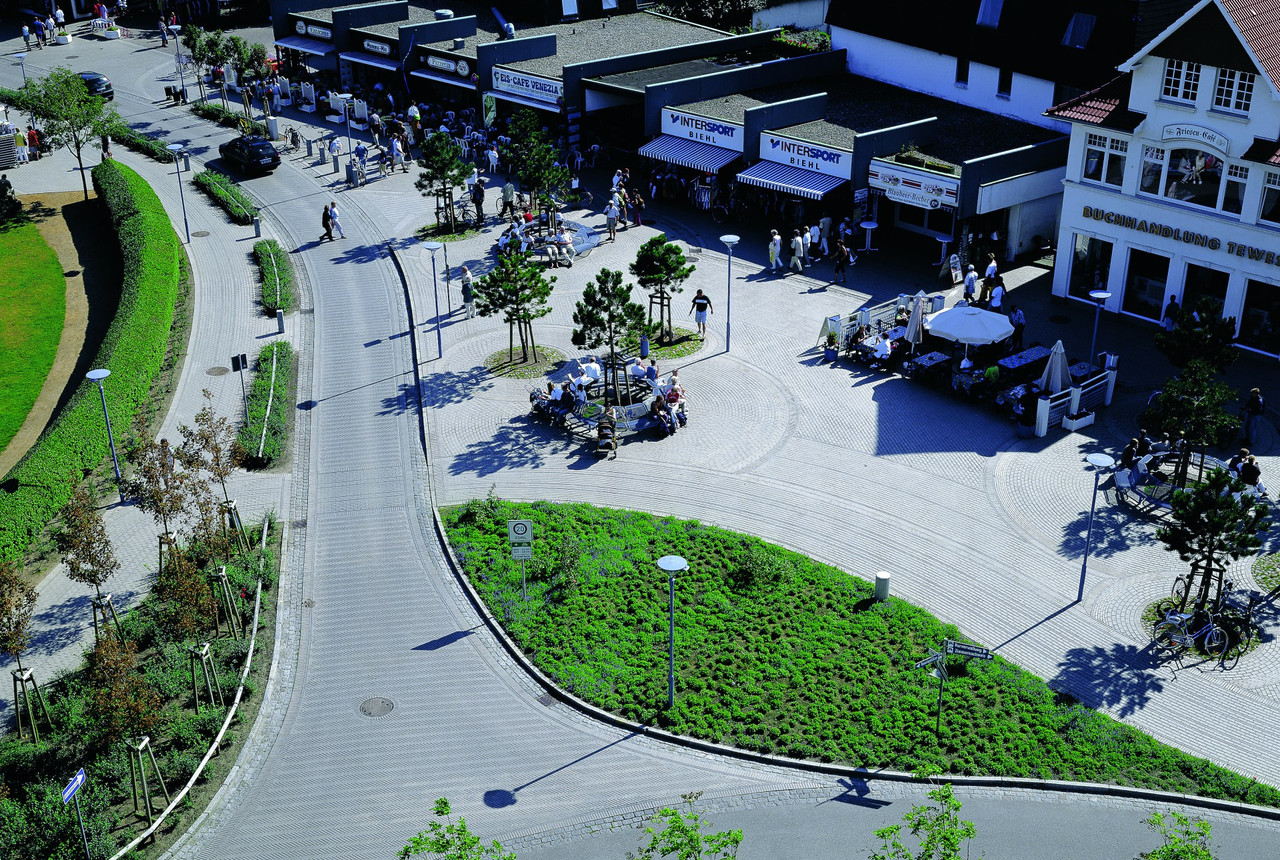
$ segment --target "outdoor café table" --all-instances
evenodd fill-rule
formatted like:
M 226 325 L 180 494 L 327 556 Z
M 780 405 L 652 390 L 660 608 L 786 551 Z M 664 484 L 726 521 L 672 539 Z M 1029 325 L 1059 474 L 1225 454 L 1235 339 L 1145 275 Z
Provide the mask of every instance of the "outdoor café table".
M 1089 379 L 1097 370 L 1090 362 L 1079 362 L 1069 367 L 1069 373 L 1074 383 L 1079 384 Z
M 952 387 L 954 391 L 966 395 L 970 394 L 970 391 L 973 386 L 984 379 L 983 373 L 960 372 L 953 374 L 952 381 Z
M 906 331 L 906 326 L 896 326 L 887 330 L 881 336 L 891 341 L 896 341 L 905 337 Z
M 1041 369 L 1038 365 L 1047 361 L 1051 351 L 1043 346 L 1037 346 L 999 360 L 997 364 L 1001 371 L 1002 377 L 1016 381 L 1029 379 L 1037 370 Z
M 932 378 L 938 375 L 949 365 L 950 357 L 942 352 L 932 352 L 912 359 L 905 367 L 908 375 L 913 377 Z

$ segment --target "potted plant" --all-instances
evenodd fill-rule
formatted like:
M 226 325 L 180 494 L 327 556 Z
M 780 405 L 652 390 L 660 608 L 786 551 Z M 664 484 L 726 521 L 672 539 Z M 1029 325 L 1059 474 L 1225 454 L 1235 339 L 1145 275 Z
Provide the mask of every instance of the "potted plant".
M 72 37 L 66 29 L 60 29 L 55 34 L 55 43 L 62 45 L 68 44 L 72 41 Z
M 1078 412 L 1064 417 L 1062 424 L 1063 428 L 1069 431 L 1074 431 L 1093 424 L 1095 419 L 1095 414 L 1087 410 L 1082 410 Z
M 119 39 L 121 36 L 118 26 L 112 22 L 105 30 L 101 31 L 104 38 L 109 39 Z
M 835 362 L 838 356 L 838 335 L 834 332 L 827 332 L 824 350 L 824 361 L 831 362 Z

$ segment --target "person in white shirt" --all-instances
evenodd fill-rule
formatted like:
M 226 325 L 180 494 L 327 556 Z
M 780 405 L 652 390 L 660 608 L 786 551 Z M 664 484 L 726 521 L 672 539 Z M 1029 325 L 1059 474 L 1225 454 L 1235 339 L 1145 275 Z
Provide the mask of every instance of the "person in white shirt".
M 964 279 L 964 299 L 969 302 L 972 303 L 976 294 L 978 278 L 974 264 L 970 264 Z
M 1003 298 L 1005 294 L 1005 289 L 1001 280 L 997 278 L 995 286 L 992 290 L 988 309 L 994 312 L 1003 313 Z
M 588 391 L 601 380 L 602 373 L 602 369 L 593 356 L 588 356 L 585 362 L 581 361 L 577 361 L 577 366 L 582 378 L 585 382 L 585 388 Z

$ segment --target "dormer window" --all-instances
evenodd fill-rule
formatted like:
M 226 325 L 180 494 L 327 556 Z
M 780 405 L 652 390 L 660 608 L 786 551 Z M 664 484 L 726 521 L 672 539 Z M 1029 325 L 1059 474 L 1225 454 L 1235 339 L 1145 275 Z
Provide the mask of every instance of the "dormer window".
M 1216 109 L 1240 113 L 1248 113 L 1254 88 L 1255 74 L 1222 68 L 1218 68 L 1214 99 L 1214 105 Z
M 1172 59 L 1166 59 L 1162 95 L 1166 99 L 1194 104 L 1197 96 L 1201 69 L 1201 64 L 1188 61 Z
M 1063 46 L 1081 49 L 1085 48 L 1096 24 L 1096 15 L 1086 13 L 1076 12 L 1072 17 L 1062 41 Z
M 980 6 L 977 19 L 977 26 L 993 28 L 998 28 L 1004 0 L 981 0 Z

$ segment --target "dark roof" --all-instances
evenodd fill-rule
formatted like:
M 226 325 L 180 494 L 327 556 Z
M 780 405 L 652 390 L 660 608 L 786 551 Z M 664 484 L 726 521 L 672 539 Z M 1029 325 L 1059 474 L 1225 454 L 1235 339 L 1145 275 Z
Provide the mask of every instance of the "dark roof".
M 1280 165 L 1280 142 L 1255 138 L 1253 143 L 1243 155 L 1243 159 L 1257 163 L 1271 165 Z
M 1197 0 L 1140 0 L 1135 21 L 1135 50 L 1139 49 L 1155 38 L 1199 1 Z
M 401 21 L 367 25 L 356 28 L 356 30 L 391 38 L 398 38 L 400 27 L 428 22 L 436 20 L 433 12 L 409 5 L 407 19 Z
M 612 16 L 606 20 L 591 20 L 540 27 L 517 29 L 517 38 L 555 33 L 557 49 L 555 55 L 505 64 L 527 73 L 556 78 L 561 77 L 565 65 L 654 50 L 727 38 L 730 33 L 647 12 Z
M 1124 74 L 1096 89 L 1055 106 L 1045 111 L 1045 115 L 1068 121 L 1085 123 L 1121 131 L 1133 132 L 1146 116 L 1128 109 L 1131 81 L 1131 74 Z
M 785 84 L 737 93 L 710 99 L 670 106 L 702 116 L 741 124 L 744 120 L 746 109 L 784 101 L 822 92 L 821 86 L 809 81 Z
M 937 0 L 928 4 L 832 2 L 828 8 L 827 24 L 951 56 L 962 55 L 972 60 L 1079 89 L 1093 89 L 1114 76 L 1115 67 L 1130 57 L 1147 40 L 1136 41 L 1143 7 L 1151 4 L 1134 0 L 1071 0 L 1049 3 L 1039 0 L 1004 0 L 997 28 L 977 25 L 981 0 Z M 1062 44 L 1076 12 L 1096 17 L 1091 35 L 1082 49 Z M 1181 4 L 1183 12 L 1196 0 L 1165 0 L 1153 5 L 1158 17 Z
M 725 70 L 729 67 L 714 62 L 708 59 L 698 59 L 683 62 L 600 76 L 587 80 L 617 88 L 629 90 L 642 95 L 646 85 L 690 78 Z
M 1280 88 L 1280 0 L 1220 0 L 1223 7 L 1243 36 L 1258 63 L 1276 86 Z
M 1220 8 L 1214 3 L 1209 3 L 1151 50 L 1156 56 L 1193 61 L 1210 68 L 1218 67 L 1248 71 L 1255 69 L 1258 65 L 1250 55 Z

